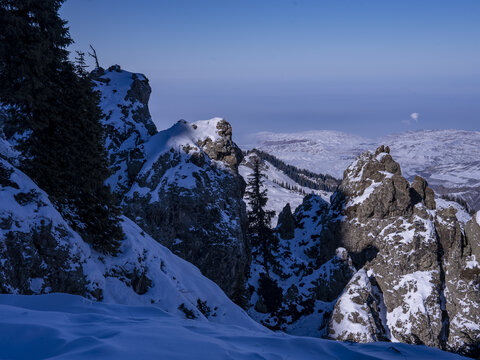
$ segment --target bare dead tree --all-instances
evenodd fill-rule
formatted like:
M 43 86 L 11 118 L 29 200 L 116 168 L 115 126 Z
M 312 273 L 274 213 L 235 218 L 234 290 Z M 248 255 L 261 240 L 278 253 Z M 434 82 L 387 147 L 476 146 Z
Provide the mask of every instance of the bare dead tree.
M 100 67 L 97 54 L 96 51 L 90 43 L 90 48 L 92 51 L 93 52 L 89 52 L 88 55 L 92 57 L 92 59 L 93 57 L 96 63 L 96 68 L 99 68 Z

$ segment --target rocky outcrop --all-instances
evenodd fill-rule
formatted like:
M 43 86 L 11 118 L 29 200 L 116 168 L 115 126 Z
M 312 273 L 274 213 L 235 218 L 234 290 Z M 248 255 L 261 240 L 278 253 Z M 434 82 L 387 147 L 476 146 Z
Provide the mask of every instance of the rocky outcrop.
M 396 341 L 432 346 L 473 355 L 479 342 L 478 314 L 479 300 L 476 292 L 468 293 L 467 288 L 475 289 L 478 285 L 472 248 L 467 235 L 453 208 L 437 208 L 433 193 L 424 179 L 417 176 L 411 185 L 402 177 L 400 168 L 390 155 L 387 147 L 379 147 L 375 153 L 364 153 L 346 170 L 338 193 L 334 195 L 332 205 L 338 215 L 337 227 L 337 238 L 350 253 L 356 265 L 361 268 L 337 302 L 329 327 L 329 336 L 334 339 L 358 341 L 375 341 L 383 337 Z M 473 228 L 469 222 L 468 229 Z
M 329 324 L 329 337 L 333 338 L 337 340 L 355 342 L 364 342 L 385 341 L 389 339 L 388 329 L 385 325 L 386 319 L 386 310 L 384 306 L 383 296 L 374 278 L 369 276 L 366 270 L 360 269 L 351 279 L 336 303 Z
M 288 240 L 293 238 L 296 225 L 294 216 L 293 216 L 290 205 L 291 204 L 287 203 L 280 213 L 278 217 L 277 225 L 276 230 L 281 238 Z
M 154 303 L 157 308 L 180 317 L 187 317 L 202 320 L 257 328 L 252 320 L 239 308 L 230 301 L 217 285 L 203 276 L 197 268 L 176 256 L 149 236 L 130 220 L 122 216 L 121 223 L 125 237 L 116 256 L 108 256 L 95 252 L 65 221 L 49 200 L 47 194 L 35 185 L 27 176 L 3 159 L 5 153 L 0 152 L 0 293 L 29 295 L 59 292 L 81 295 L 88 298 L 113 303 L 148 306 Z
M 241 160 L 241 153 L 231 139 L 231 126 L 225 120 L 219 118 L 190 124 L 182 120 L 169 129 L 161 132 L 151 138 L 145 146 L 146 152 L 146 161 L 123 201 L 124 212 L 158 241 L 178 255 L 199 267 L 203 274 L 213 280 L 233 299 L 242 292 L 245 280 L 245 270 L 249 263 L 248 248 L 245 240 L 246 212 L 242 198 L 245 187 L 243 179 L 238 175 L 237 168 Z
M 238 167 L 242 161 L 243 157 L 241 150 L 232 140 L 232 127 L 226 120 L 222 119 L 216 122 L 216 127 L 215 131 L 219 136 L 214 140 L 209 136 L 203 139 L 199 139 L 197 142 L 198 145 L 211 159 L 223 162 L 229 166 L 234 172 L 238 172 Z M 193 127 L 198 126 L 194 124 Z
M 478 215 L 473 218 L 458 204 L 437 198 L 424 179 L 418 176 L 410 183 L 403 177 L 400 167 L 393 159 L 388 147 L 381 146 L 374 152 L 363 153 L 346 169 L 342 182 L 331 198 L 330 204 L 314 196 L 308 196 L 293 214 L 295 226 L 291 238 L 279 242 L 287 249 L 281 258 L 282 272 L 277 281 L 283 292 L 283 300 L 295 298 L 311 299 L 310 311 L 303 311 L 298 317 L 296 311 L 285 312 L 282 317 L 289 319 L 280 327 L 294 334 L 314 323 L 318 329 L 309 328 L 310 335 L 323 336 L 338 340 L 359 342 L 388 341 L 422 344 L 472 356 L 478 355 L 480 330 L 479 266 L 480 230 Z M 279 321 L 280 315 L 257 314 L 250 309 L 251 316 L 264 322 Z M 279 229 L 289 216 L 287 211 L 279 222 Z
M 77 234 L 72 231 L 57 211 L 53 207 L 46 194 L 42 191 L 25 175 L 0 157 L 0 293 L 32 294 L 50 292 L 65 292 L 87 296 L 96 292 L 86 286 L 88 281 L 83 269 L 88 253 L 88 247 L 79 245 L 82 241 Z
M 480 356 L 480 350 L 480 248 L 480 211 L 465 226 L 465 232 L 462 232 L 461 225 L 452 216 L 448 217 L 444 214 L 440 215 L 437 227 L 441 243 L 445 244 L 444 249 L 445 254 L 442 259 L 445 270 L 445 291 L 446 311 L 448 315 L 448 336 L 447 349 L 469 355 Z
M 126 72 L 116 65 L 107 70 L 97 69 L 91 74 L 101 94 L 101 105 L 105 115 L 103 122 L 106 132 L 106 147 L 110 156 L 112 175 L 107 181 L 120 199 L 125 213 L 158 241 L 176 254 L 198 266 L 205 275 L 216 282 L 229 296 L 235 297 L 242 293 L 245 269 L 248 265 L 249 258 L 244 236 L 246 216 L 242 198 L 245 184 L 238 174 L 238 166 L 242 160 L 242 152 L 232 140 L 232 126 L 226 121 L 220 118 L 189 124 L 182 119 L 170 129 L 157 133 L 148 110 L 148 102 L 151 90 L 145 75 Z
M 106 70 L 99 68 L 92 72 L 92 77 L 97 85 L 96 89 L 100 92 L 101 106 L 105 116 L 102 122 L 106 133 L 105 146 L 108 152 L 112 173 L 107 182 L 120 198 L 130 188 L 145 159 L 143 144 L 157 131 L 149 112 L 148 103 L 151 91 L 148 80 L 143 74 L 132 73 L 121 69 L 119 65 L 114 65 Z
M 411 194 L 412 202 L 416 204 L 416 203 L 423 202 L 427 208 L 431 210 L 435 210 L 436 206 L 434 198 L 434 191 L 428 187 L 428 182 L 419 176 L 415 176 L 413 181 L 411 185 Z

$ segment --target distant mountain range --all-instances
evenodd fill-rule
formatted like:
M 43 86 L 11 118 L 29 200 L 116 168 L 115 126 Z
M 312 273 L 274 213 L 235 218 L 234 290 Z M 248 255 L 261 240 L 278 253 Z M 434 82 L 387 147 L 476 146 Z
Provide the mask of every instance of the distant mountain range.
M 341 178 L 344 170 L 359 154 L 368 149 L 373 149 L 382 144 L 390 147 L 392 154 L 401 166 L 404 176 L 411 181 L 416 174 L 425 178 L 437 194 L 457 197 L 466 201 L 471 209 L 480 210 L 480 159 L 479 155 L 480 145 L 480 132 L 457 130 L 426 130 L 393 134 L 378 138 L 367 138 L 341 132 L 321 130 L 294 133 L 280 133 L 264 132 L 255 134 L 255 143 L 249 147 L 255 147 L 273 155 L 289 164 L 315 172 L 330 175 Z

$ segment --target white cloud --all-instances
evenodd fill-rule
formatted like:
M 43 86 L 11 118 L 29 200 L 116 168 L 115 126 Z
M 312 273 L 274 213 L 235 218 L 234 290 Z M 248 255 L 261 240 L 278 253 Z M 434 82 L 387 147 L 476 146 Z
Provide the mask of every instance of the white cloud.
M 411 118 L 400 121 L 404 124 L 408 125 L 412 124 L 412 122 L 418 123 L 419 121 L 419 113 L 415 112 L 413 113 L 411 113 L 409 117 Z

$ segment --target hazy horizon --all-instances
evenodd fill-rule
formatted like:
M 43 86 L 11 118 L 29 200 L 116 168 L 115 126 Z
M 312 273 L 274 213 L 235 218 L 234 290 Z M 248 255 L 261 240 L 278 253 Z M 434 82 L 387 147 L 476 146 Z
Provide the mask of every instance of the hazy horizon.
M 87 51 L 90 43 L 96 48 L 103 68 L 119 63 L 125 70 L 144 73 L 150 80 L 152 91 L 150 106 L 152 116 L 159 129 L 167 128 L 180 118 L 193 121 L 219 116 L 231 122 L 238 142 L 246 143 L 250 134 L 262 131 L 293 132 L 312 130 L 336 130 L 368 137 L 376 137 L 391 133 L 422 129 L 447 129 L 480 130 L 480 35 L 480 3 L 474 0 L 456 1 L 417 1 L 387 2 L 377 0 L 340 2 L 299 0 L 229 1 L 212 0 L 200 1 L 155 1 L 141 0 L 136 2 L 105 0 L 90 1 L 67 0 L 60 13 L 69 23 L 71 34 L 76 43 L 70 49 Z

